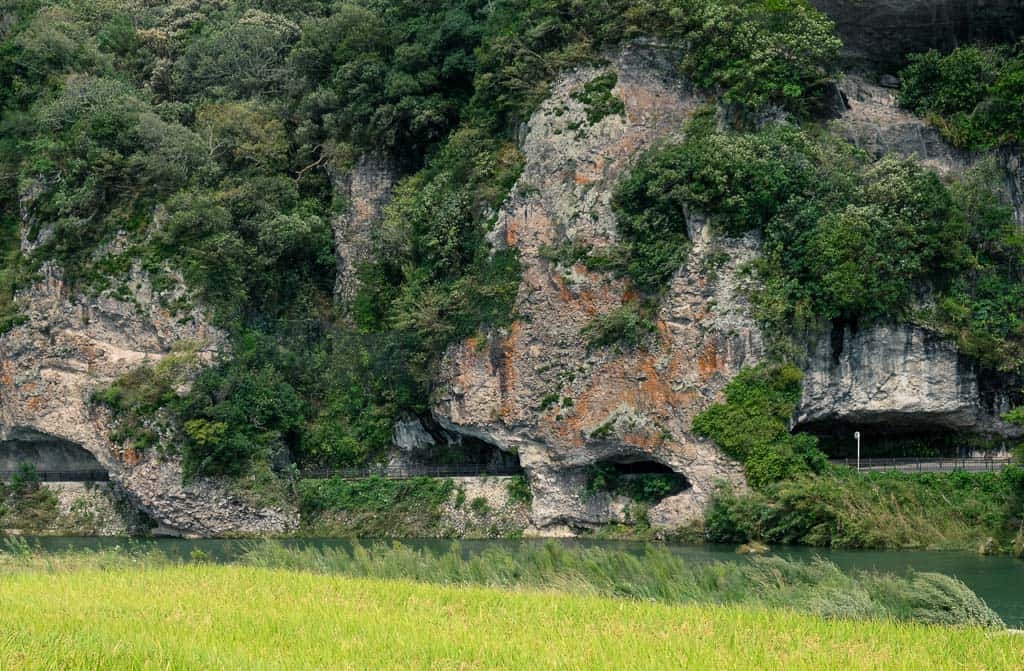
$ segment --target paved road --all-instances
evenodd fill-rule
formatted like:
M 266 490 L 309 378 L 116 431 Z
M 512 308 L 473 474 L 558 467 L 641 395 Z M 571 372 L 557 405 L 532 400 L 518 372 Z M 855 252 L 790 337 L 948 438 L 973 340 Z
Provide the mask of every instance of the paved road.
M 1011 458 L 990 459 L 913 459 L 898 458 L 894 459 L 861 459 L 861 471 L 939 472 L 950 472 L 958 470 L 973 472 L 998 471 L 1013 462 Z M 856 459 L 846 459 L 844 460 L 831 460 L 832 464 L 856 467 Z

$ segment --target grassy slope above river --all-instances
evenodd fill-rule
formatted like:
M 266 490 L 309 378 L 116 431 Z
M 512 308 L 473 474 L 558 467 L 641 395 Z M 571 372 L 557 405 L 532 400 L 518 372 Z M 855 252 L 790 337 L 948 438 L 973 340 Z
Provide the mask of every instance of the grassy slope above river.
M 635 601 L 543 592 L 426 585 L 254 568 L 202 565 L 154 568 L 82 569 L 52 573 L 37 569 L 10 573 L 0 583 L 0 667 L 7 669 L 79 668 L 416 669 L 424 668 L 581 669 L 859 669 L 1020 668 L 1024 661 L 1024 640 L 1017 635 L 972 628 L 956 629 L 876 621 L 830 621 L 786 611 L 728 606 L 673 606 Z

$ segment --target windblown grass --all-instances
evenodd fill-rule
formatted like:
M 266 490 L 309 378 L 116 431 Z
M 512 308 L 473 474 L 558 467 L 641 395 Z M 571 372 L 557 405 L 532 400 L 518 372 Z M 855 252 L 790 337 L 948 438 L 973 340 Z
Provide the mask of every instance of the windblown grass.
M 732 606 L 674 606 L 640 601 L 544 592 L 430 585 L 248 567 L 198 564 L 122 570 L 12 571 L 0 581 L 0 669 L 32 669 L 454 669 L 867 669 L 1020 668 L 1024 661 L 1024 641 L 1016 635 L 974 628 L 957 629 L 880 621 L 830 621 L 794 612 Z
M 396 580 L 411 580 L 449 585 L 478 585 L 511 589 L 527 588 L 562 591 L 578 595 L 613 597 L 649 601 L 786 608 L 834 619 L 883 619 L 923 623 L 1004 628 L 1003 620 L 961 581 L 936 573 L 891 574 L 861 571 L 845 573 L 828 561 L 799 562 L 777 557 L 754 558 L 743 562 L 689 562 L 661 547 L 649 546 L 640 554 L 613 549 L 568 547 L 555 543 L 517 545 L 511 548 L 490 547 L 481 552 L 464 554 L 456 542 L 444 553 L 406 547 L 399 543 L 343 548 L 295 547 L 269 541 L 253 544 L 238 561 L 258 568 L 344 575 L 351 577 Z M 119 550 L 51 554 L 34 552 L 25 542 L 7 541 L 7 553 L 0 553 L 0 571 L 60 573 L 87 570 L 115 571 L 172 567 L 177 564 L 164 555 L 141 546 Z M 192 558 L 200 563 L 207 558 L 199 552 Z
M 471 584 L 510 588 L 552 588 L 577 594 L 621 597 L 675 603 L 741 604 L 790 608 L 831 618 L 912 620 L 923 623 L 1004 627 L 1000 618 L 966 584 L 945 575 L 921 572 L 903 576 L 874 572 L 843 573 L 835 564 L 822 559 L 807 563 L 776 557 L 753 558 L 748 562 L 688 562 L 664 548 L 648 545 L 642 554 L 599 548 L 568 548 L 557 543 L 488 548 L 481 553 L 464 556 L 458 544 L 443 554 L 409 548 L 400 544 L 345 548 L 289 547 L 273 542 L 257 544 L 242 558 L 245 563 L 261 567 L 311 571 L 381 579 L 407 579 L 446 584 Z
M 706 520 L 708 538 L 714 542 L 741 543 L 753 538 L 774 544 L 794 544 L 848 548 L 974 550 L 991 538 L 1000 549 L 1009 552 L 1015 535 L 1024 523 L 1024 469 L 1012 465 L 1000 472 L 907 473 L 893 472 L 860 473 L 844 468 L 834 468 L 819 476 L 802 476 L 776 483 L 764 490 L 738 494 L 725 489 L 718 491 Z

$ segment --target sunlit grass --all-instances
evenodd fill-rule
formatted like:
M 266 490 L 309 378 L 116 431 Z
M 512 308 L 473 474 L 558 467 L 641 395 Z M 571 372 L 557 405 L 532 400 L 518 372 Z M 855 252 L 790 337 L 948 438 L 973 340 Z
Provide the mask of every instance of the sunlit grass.
M 788 611 L 732 606 L 681 606 L 551 592 L 429 585 L 403 581 L 385 581 L 249 567 L 198 565 L 48 571 L 36 569 L 8 571 L 0 577 L 0 669 L 322 669 L 935 669 L 939 668 L 1008 669 L 1024 667 L 1024 636 L 971 628 L 949 628 L 880 621 L 832 621 Z

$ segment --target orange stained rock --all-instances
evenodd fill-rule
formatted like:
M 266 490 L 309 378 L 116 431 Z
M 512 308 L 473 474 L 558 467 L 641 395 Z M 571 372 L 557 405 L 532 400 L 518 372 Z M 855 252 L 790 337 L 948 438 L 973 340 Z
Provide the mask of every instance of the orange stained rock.
M 622 435 L 622 441 L 628 444 L 647 449 L 653 449 L 659 447 L 665 443 L 664 439 L 660 432 L 656 430 L 648 430 L 646 431 L 633 431 L 627 432 Z
M 590 385 L 574 399 L 573 410 L 569 417 L 559 421 L 552 415 L 541 418 L 541 422 L 548 424 L 548 429 L 562 440 L 581 448 L 586 441 L 586 431 L 604 422 L 615 410 L 624 405 L 636 408 L 654 418 L 666 418 L 674 408 L 687 408 L 695 402 L 697 395 L 691 391 L 674 391 L 671 386 L 656 369 L 653 356 L 648 355 L 641 359 L 636 368 L 627 369 L 625 359 L 617 359 L 590 376 Z M 663 442 L 659 432 L 639 432 L 623 437 L 628 443 L 643 447 L 653 447 Z M 642 373 L 646 379 L 637 382 L 638 373 Z
M 590 184 L 599 180 L 603 177 L 606 160 L 604 156 L 597 156 L 591 161 L 584 170 L 577 169 L 574 175 L 574 182 L 579 185 Z
M 499 373 L 499 388 L 501 396 L 501 403 L 500 414 L 502 418 L 507 420 L 511 419 L 515 411 L 515 396 L 514 391 L 516 379 L 516 372 L 514 364 L 514 354 L 519 348 L 519 338 L 522 330 L 521 323 L 517 320 L 512 323 L 508 337 L 502 343 L 502 356 L 501 369 Z
M 517 211 L 513 216 L 509 216 L 506 220 L 506 242 L 509 247 L 516 247 L 518 242 L 517 231 L 518 220 L 521 215 Z
M 724 369 L 724 361 L 719 359 L 716 345 L 713 341 L 709 341 L 705 347 L 704 351 L 698 356 L 698 364 L 701 380 L 705 381 Z
M 556 287 L 561 301 L 568 306 L 589 317 L 603 313 L 607 305 L 613 302 L 617 290 L 618 284 L 614 282 L 603 282 L 594 288 L 588 283 L 581 283 L 575 287 L 577 293 L 573 294 L 562 275 L 556 272 L 549 272 L 548 276 L 552 284 Z M 583 268 L 582 264 L 573 265 L 574 273 Z M 592 273 L 580 273 L 592 277 Z

